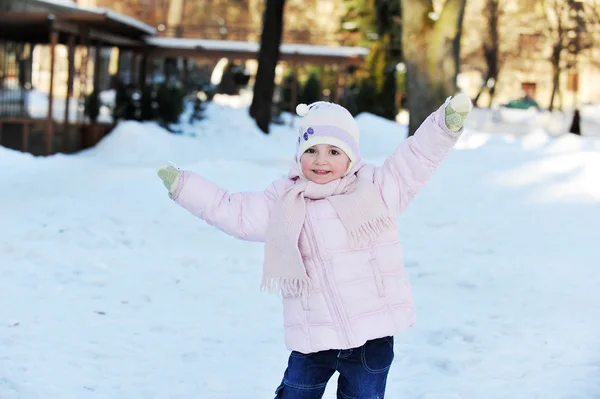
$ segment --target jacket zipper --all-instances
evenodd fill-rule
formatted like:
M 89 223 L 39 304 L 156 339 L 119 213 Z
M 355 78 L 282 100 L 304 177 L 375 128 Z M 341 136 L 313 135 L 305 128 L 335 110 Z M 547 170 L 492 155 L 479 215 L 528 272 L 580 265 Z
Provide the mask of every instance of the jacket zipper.
M 325 259 L 320 254 L 319 248 L 315 234 L 314 223 L 313 225 L 312 219 L 307 209 L 306 216 L 306 220 L 313 234 L 307 234 L 313 245 L 315 252 L 316 258 L 320 261 L 323 266 L 323 275 L 326 286 L 331 299 L 332 299 L 332 306 L 336 317 L 346 340 L 348 346 L 351 346 L 351 344 L 348 331 L 340 310 L 341 305 L 338 305 L 337 295 L 335 294 L 332 283 L 330 281 L 328 273 L 329 272 L 329 268 Z M 311 203 L 310 207 L 312 207 Z

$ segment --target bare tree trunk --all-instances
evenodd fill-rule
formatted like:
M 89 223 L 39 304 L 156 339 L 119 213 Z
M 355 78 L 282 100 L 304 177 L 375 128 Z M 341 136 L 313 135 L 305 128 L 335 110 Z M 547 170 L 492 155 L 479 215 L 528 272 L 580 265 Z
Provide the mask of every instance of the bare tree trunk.
M 497 73 L 494 81 L 489 88 L 489 98 L 488 107 L 491 107 L 492 105 L 497 85 L 498 75 Z
M 274 88 L 275 69 L 279 59 L 280 54 L 279 50 L 283 28 L 283 16 L 285 0 L 267 0 L 265 11 L 263 17 L 263 29 L 261 37 L 261 44 L 258 59 L 258 66 L 253 95 L 253 100 L 250 109 L 250 115 L 256 122 L 259 128 L 265 133 L 269 134 L 269 124 L 271 120 L 272 103 Z
M 549 107 L 550 111 L 555 109 L 554 103 L 556 95 L 558 94 L 560 81 L 560 56 L 562 49 L 561 44 L 555 44 L 552 55 L 551 59 L 553 72 L 553 84 L 551 97 Z
M 492 106 L 493 99 L 495 92 L 498 73 L 496 72 L 493 77 L 489 72 L 480 88 L 479 92 L 473 100 L 474 106 L 479 107 L 478 103 L 482 94 L 487 90 L 489 97 L 488 103 L 488 107 Z
M 474 101 L 476 106 L 481 96 L 486 89 L 489 94 L 489 102 L 488 107 L 492 105 L 493 98 L 499 73 L 499 34 L 498 30 L 499 12 L 499 0 L 487 0 L 485 10 L 487 25 L 487 31 L 484 35 L 483 42 L 483 52 L 486 63 L 487 69 L 485 80 L 481 88 Z
M 466 0 L 446 0 L 442 11 L 437 20 L 433 14 L 433 7 L 432 0 L 402 0 L 403 40 L 403 52 L 407 69 L 407 100 L 410 117 L 409 126 L 409 135 L 412 135 L 429 114 L 442 104 L 446 98 L 456 92 L 456 79 L 459 68 L 459 49 L 463 18 Z
M 553 71 L 553 85 L 550 102 L 549 107 L 550 111 L 555 109 L 555 104 L 554 106 L 555 99 L 559 93 L 558 94 L 560 79 L 559 71 L 555 68 Z

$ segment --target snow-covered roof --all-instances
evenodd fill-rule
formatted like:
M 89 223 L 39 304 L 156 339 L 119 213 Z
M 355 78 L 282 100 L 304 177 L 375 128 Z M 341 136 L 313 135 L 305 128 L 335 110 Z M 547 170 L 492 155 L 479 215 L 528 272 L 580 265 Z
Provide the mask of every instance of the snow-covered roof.
M 21 7 L 34 8 L 46 11 L 67 14 L 73 14 L 77 13 L 102 16 L 107 19 L 136 29 L 146 36 L 145 41 L 151 46 L 162 49 L 185 50 L 201 50 L 217 52 L 252 53 L 258 53 L 260 47 L 259 43 L 255 42 L 190 38 L 155 37 L 156 29 L 134 18 L 121 14 L 109 9 L 96 7 L 83 7 L 69 0 L 19 0 L 16 4 Z M 280 46 L 280 53 L 284 56 L 300 56 L 330 58 L 347 58 L 362 57 L 368 55 L 370 49 L 362 47 L 331 46 L 304 44 L 293 44 L 285 43 Z
M 108 19 L 137 29 L 149 35 L 153 35 L 157 32 L 154 28 L 136 19 L 116 12 L 108 9 L 96 7 L 82 7 L 71 1 L 67 0 L 26 0 L 28 3 L 41 6 L 47 6 L 66 13 L 73 13 L 77 12 L 95 15 L 101 15 Z
M 316 55 L 335 56 L 344 57 L 365 56 L 369 54 L 369 49 L 362 47 L 334 46 L 315 45 L 305 44 L 282 44 L 280 52 L 292 54 L 305 54 Z
M 150 35 L 154 35 L 156 33 L 156 29 L 132 17 L 122 14 L 116 12 L 108 9 L 102 8 L 91 8 L 86 10 L 94 13 L 103 14 L 107 18 L 123 24 L 131 26 L 145 32 Z
M 250 52 L 258 52 L 260 47 L 259 43 L 253 42 L 184 38 L 154 37 L 148 37 L 145 42 L 153 46 L 162 48 L 185 49 L 201 49 L 219 51 Z M 284 44 L 279 47 L 282 54 L 296 54 L 333 57 L 347 57 L 366 56 L 369 52 L 369 48 L 360 47 L 328 46 L 304 44 Z

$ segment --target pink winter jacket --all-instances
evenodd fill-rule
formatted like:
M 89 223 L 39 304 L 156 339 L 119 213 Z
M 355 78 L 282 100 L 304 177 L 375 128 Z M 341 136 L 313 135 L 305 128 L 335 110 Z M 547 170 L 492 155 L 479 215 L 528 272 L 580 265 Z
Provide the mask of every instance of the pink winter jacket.
M 396 334 L 415 324 L 415 313 L 411 290 L 404 268 L 397 228 L 380 236 L 370 247 L 357 249 L 351 247 L 345 229 L 329 201 L 307 199 L 305 222 L 299 240 L 299 247 L 312 287 L 308 297 L 283 297 L 285 341 L 288 349 L 308 353 L 331 349 L 347 349 L 361 346 L 368 340 Z M 390 213 L 397 218 L 432 175 L 440 163 L 454 146 L 461 132 L 454 133 L 446 129 L 444 121 L 444 107 L 427 117 L 414 136 L 407 138 L 380 167 L 366 165 L 358 172 L 370 174 Z M 171 197 L 185 209 L 226 233 L 244 240 L 264 242 L 270 211 L 276 201 L 294 182 L 288 178 L 275 181 L 263 192 L 230 193 L 198 175 L 184 170 L 177 192 Z

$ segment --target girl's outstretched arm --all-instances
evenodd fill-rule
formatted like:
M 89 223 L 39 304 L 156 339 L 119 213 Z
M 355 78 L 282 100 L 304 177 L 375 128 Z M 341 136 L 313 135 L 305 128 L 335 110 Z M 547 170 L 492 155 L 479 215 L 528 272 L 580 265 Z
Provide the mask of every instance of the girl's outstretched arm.
M 173 200 L 191 213 L 224 232 L 237 238 L 250 241 L 264 242 L 271 207 L 288 184 L 288 180 L 283 179 L 275 181 L 263 192 L 230 193 L 214 183 L 191 171 L 181 171 L 171 166 L 165 166 L 158 169 L 158 174 L 169 191 L 169 195 Z
M 426 119 L 417 130 L 414 135 L 405 140 L 384 163 L 381 167 L 376 168 L 374 174 L 374 181 L 381 191 L 384 201 L 392 213 L 397 216 L 405 209 L 416 194 L 429 179 L 446 156 L 453 148 L 463 130 L 463 123 L 471 108 L 471 101 L 466 95 L 460 94 L 448 101 Z

